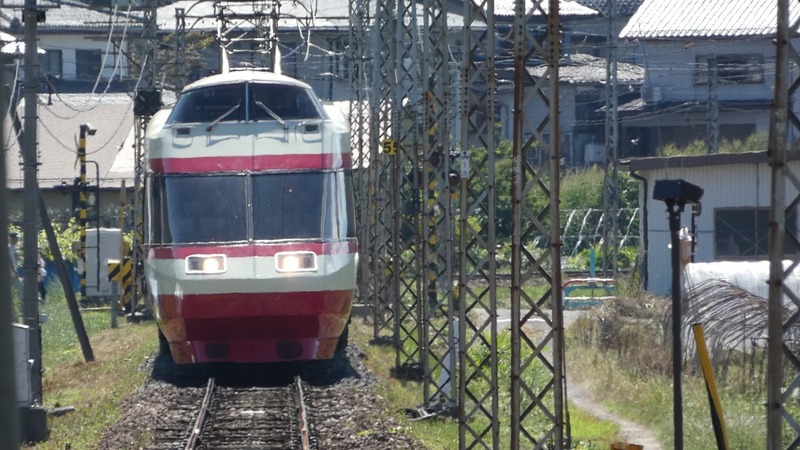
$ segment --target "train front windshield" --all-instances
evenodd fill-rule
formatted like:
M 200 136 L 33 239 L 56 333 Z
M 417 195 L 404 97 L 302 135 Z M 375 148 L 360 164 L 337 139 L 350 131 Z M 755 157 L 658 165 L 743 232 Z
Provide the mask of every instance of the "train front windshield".
M 349 172 L 306 172 L 301 173 L 285 173 L 218 175 L 174 175 L 152 176 L 149 181 L 150 204 L 149 235 L 151 244 L 168 244 L 215 243 L 269 240 L 340 240 L 356 236 L 352 200 L 352 189 Z
M 211 86 L 194 89 L 183 93 L 178 100 L 167 120 L 168 124 L 185 123 L 204 123 L 276 120 L 319 119 L 324 117 L 324 110 L 310 89 L 290 84 L 264 83 L 246 82 Z

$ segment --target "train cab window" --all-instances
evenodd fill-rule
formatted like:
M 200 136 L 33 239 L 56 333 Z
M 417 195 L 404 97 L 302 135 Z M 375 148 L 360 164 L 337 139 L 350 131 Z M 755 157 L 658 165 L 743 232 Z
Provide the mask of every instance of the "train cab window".
M 239 175 L 227 175 L 223 176 L 164 176 L 155 187 L 161 191 L 153 195 L 161 197 L 160 209 L 152 213 L 164 217 L 154 217 L 152 223 L 161 225 L 164 229 L 159 233 L 163 240 L 168 237 L 168 243 L 191 243 L 243 241 L 247 239 L 246 206 L 245 193 L 246 177 Z
M 182 94 L 175 105 L 167 123 L 190 123 L 225 122 L 242 121 L 246 119 L 246 105 L 245 98 L 246 94 L 245 83 L 218 85 L 195 89 Z
M 251 120 L 278 120 L 269 113 L 271 112 L 284 120 L 309 119 L 317 119 L 322 118 L 320 105 L 315 101 L 312 93 L 307 89 L 299 86 L 261 83 L 254 83 L 250 85 L 251 97 L 251 103 L 250 108 Z
M 284 239 L 296 238 L 303 239 L 318 239 L 322 237 L 323 191 L 324 173 L 281 173 L 279 174 L 266 174 L 253 176 L 253 215 L 254 239 L 259 240 Z

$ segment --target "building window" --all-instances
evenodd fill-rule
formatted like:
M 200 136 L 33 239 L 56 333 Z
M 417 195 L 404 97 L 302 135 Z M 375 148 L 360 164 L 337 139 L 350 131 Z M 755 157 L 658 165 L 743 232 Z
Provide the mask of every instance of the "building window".
M 339 38 L 333 39 L 329 42 L 330 50 L 329 56 L 331 64 L 331 71 L 337 78 L 346 80 L 349 79 L 349 68 L 347 52 L 347 45 L 344 39 Z
M 714 234 L 715 244 L 714 251 L 716 259 L 727 260 L 748 260 L 765 259 L 769 257 L 769 208 L 727 208 L 714 210 Z M 796 210 L 790 210 L 786 216 L 786 222 L 792 233 L 797 234 L 797 217 Z M 788 240 L 783 251 L 787 255 L 797 252 Z
M 703 84 L 708 84 L 709 78 L 709 60 L 715 59 L 717 76 L 719 84 L 760 84 L 764 82 L 763 59 L 762 55 L 752 54 L 748 55 L 735 55 L 697 56 L 694 83 L 698 85 Z
M 94 49 L 90 50 L 76 50 L 76 79 L 96 79 L 101 70 L 102 60 L 102 52 L 98 49 Z
M 62 69 L 63 65 L 62 52 L 61 50 L 46 50 L 46 53 L 42 56 L 41 65 L 41 69 L 44 74 L 49 77 L 60 78 L 62 77 Z

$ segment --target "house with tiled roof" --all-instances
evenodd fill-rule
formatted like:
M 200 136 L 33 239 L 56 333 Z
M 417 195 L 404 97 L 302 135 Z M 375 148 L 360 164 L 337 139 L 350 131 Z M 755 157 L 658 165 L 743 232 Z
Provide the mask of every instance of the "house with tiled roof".
M 46 4 L 43 10 L 45 20 L 37 24 L 38 47 L 45 52 L 40 61 L 40 70 L 43 80 L 42 91 L 73 92 L 93 91 L 100 92 L 127 90 L 132 78 L 131 65 L 124 55 L 132 52 L 134 39 L 141 35 L 140 13 L 106 8 L 91 8 L 75 3 Z M 12 6 L 13 2 L 4 2 L 0 10 L 0 29 L 23 41 L 24 31 L 21 8 Z
M 621 157 L 659 155 L 662 148 L 670 144 L 681 146 L 716 133 L 720 140 L 742 140 L 754 133 L 767 133 L 769 129 L 770 109 L 774 95 L 773 87 L 776 52 L 773 42 L 777 21 L 777 3 L 766 0 L 645 0 L 620 33 L 620 39 L 632 45 L 635 62 L 644 67 L 645 72 L 641 98 L 619 106 L 621 125 Z M 800 4 L 792 3 L 790 23 L 800 18 Z
M 607 82 L 606 59 L 582 53 L 568 54 L 561 58 L 559 68 L 559 96 L 561 143 L 561 150 L 566 166 L 579 167 L 605 162 L 605 113 L 603 109 L 605 104 Z M 637 98 L 644 79 L 644 68 L 635 64 L 619 62 L 617 74 L 619 102 Z M 498 101 L 504 138 L 511 139 L 512 124 L 513 92 L 506 89 L 499 91 Z M 539 123 L 548 112 L 528 106 L 527 116 L 532 124 Z M 534 78 L 543 77 L 549 68 L 543 63 L 528 68 L 529 74 Z M 538 149 L 536 154 L 528 155 L 532 163 L 542 163 L 548 157 Z M 544 137 L 549 139 L 549 133 L 545 130 Z

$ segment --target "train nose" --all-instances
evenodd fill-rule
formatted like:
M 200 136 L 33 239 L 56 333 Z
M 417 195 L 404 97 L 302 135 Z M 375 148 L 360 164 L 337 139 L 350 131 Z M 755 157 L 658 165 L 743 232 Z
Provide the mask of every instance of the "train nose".
M 205 353 L 207 358 L 211 360 L 215 360 L 224 359 L 228 357 L 230 353 L 230 347 L 228 343 L 222 342 L 209 342 L 205 347 Z
M 276 351 L 279 357 L 283 359 L 293 359 L 297 358 L 301 355 L 303 351 L 302 344 L 295 340 L 288 339 L 284 339 L 279 341 L 276 346 Z

